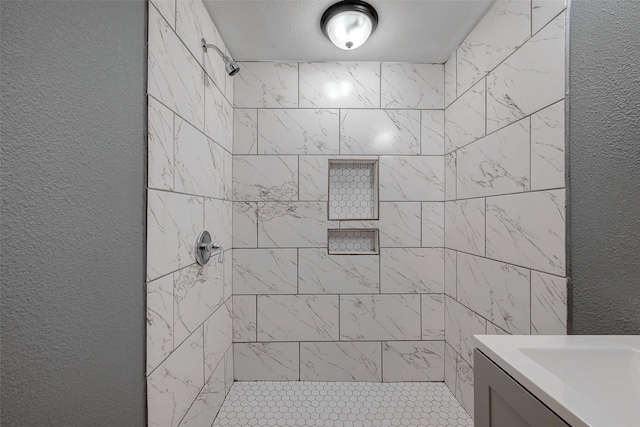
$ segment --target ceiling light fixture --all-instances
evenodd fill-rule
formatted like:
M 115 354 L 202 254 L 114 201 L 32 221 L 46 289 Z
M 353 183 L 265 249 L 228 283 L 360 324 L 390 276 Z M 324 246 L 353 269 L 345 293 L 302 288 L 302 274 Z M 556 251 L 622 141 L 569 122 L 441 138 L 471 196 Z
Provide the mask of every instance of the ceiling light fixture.
M 363 1 L 355 0 L 345 0 L 332 5 L 323 13 L 320 24 L 324 35 L 331 40 L 331 42 L 339 48 L 345 50 L 352 50 L 357 48 L 364 44 L 376 28 L 378 23 L 378 15 L 375 9 L 369 4 Z

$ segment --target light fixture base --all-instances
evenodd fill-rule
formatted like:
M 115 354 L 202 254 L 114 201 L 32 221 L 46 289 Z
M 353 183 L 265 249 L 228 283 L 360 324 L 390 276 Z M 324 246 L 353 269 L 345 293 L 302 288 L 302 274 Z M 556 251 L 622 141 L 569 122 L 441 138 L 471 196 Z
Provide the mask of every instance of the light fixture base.
M 323 34 L 335 45 L 340 48 L 346 50 L 354 49 L 362 45 L 376 29 L 378 24 L 378 14 L 374 7 L 364 1 L 358 0 L 345 0 L 334 4 L 327 8 L 321 17 L 320 24 Z M 336 19 L 345 18 L 348 14 L 355 15 L 360 15 L 370 22 L 363 25 L 370 28 L 367 34 L 360 33 L 356 35 L 356 39 L 351 38 L 349 32 L 354 31 L 353 27 L 344 25 L 340 28 L 340 34 L 330 33 L 341 24 L 336 24 L 332 26 L 332 20 Z M 350 19 L 358 19 L 352 17 Z

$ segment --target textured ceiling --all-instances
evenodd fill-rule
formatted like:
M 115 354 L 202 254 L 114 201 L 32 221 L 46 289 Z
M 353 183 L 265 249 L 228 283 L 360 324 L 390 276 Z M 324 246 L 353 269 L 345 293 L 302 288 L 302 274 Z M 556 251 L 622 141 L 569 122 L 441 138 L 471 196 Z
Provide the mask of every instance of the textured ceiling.
M 366 44 L 354 51 L 343 51 L 334 46 L 322 33 L 319 26 L 320 17 L 325 9 L 337 1 L 331 0 L 204 0 L 205 5 L 235 60 L 346 61 L 377 61 L 431 63 L 441 63 L 445 61 L 481 18 L 494 0 L 369 0 L 379 13 L 379 26 Z

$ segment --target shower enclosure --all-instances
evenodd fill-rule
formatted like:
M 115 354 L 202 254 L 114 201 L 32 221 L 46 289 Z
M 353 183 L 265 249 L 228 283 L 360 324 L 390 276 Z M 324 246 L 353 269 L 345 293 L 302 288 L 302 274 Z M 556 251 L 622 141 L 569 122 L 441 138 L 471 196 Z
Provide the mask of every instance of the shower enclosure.
M 149 425 L 211 425 L 222 406 L 216 425 L 287 425 L 402 425 L 400 412 L 414 414 L 413 424 L 470 425 L 464 410 L 473 415 L 472 334 L 566 333 L 566 293 L 564 250 L 564 134 L 565 2 L 527 0 L 497 1 L 444 65 L 374 62 L 239 62 L 240 72 L 233 77 L 218 56 L 203 52 L 201 38 L 214 43 L 223 55 L 230 56 L 201 0 L 171 2 L 151 1 L 149 8 L 149 132 L 147 325 Z M 224 263 L 212 262 L 200 267 L 195 261 L 195 241 L 203 229 L 225 249 Z

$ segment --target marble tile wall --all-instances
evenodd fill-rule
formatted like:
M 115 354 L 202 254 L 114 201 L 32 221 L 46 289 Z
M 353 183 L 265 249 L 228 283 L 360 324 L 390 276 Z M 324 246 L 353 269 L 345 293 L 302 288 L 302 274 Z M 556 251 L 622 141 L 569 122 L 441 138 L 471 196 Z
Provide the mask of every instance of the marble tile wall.
M 226 51 L 224 43 L 200 0 L 151 0 L 149 5 L 148 94 L 147 273 L 147 349 L 148 425 L 157 427 L 211 425 L 233 381 L 232 292 L 232 150 L 234 126 L 233 85 L 217 55 L 204 54 L 199 43 L 202 37 Z M 226 249 L 224 264 L 213 261 L 202 267 L 196 264 L 194 254 L 195 237 L 205 228 Z M 251 302 L 239 299 L 239 311 L 247 310 Z M 251 333 L 248 328 L 238 333 L 242 338 Z
M 445 363 L 445 251 L 445 163 L 444 66 L 440 64 L 368 63 L 311 63 L 245 62 L 235 82 L 233 196 L 233 321 L 235 378 L 239 380 L 391 381 L 444 381 Z M 328 160 L 334 158 L 379 160 L 379 220 L 328 221 Z M 327 228 L 380 228 L 380 254 L 376 255 L 327 255 Z
M 469 414 L 473 414 L 473 334 L 566 334 L 567 295 L 565 249 L 565 184 L 564 153 L 565 35 L 565 0 L 498 0 L 461 44 L 445 65 L 445 153 L 444 234 L 445 382 Z

